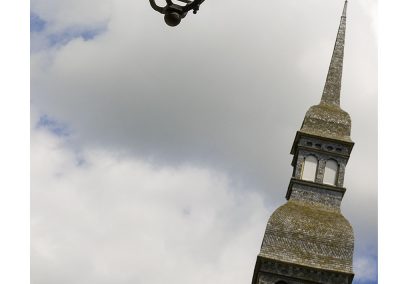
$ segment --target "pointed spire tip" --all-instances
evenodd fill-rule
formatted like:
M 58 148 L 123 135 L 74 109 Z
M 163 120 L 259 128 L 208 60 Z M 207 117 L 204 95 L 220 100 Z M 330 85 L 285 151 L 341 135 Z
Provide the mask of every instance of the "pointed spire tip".
M 346 21 L 347 0 L 346 0 L 344 4 L 343 12 L 341 18 L 336 40 L 332 56 L 325 84 L 321 100 L 321 103 L 328 104 L 340 107 L 340 101 L 341 83 L 343 66 L 344 48 L 345 41 Z
M 344 4 L 343 12 L 342 13 L 342 17 L 346 17 L 346 14 L 348 1 L 346 0 Z

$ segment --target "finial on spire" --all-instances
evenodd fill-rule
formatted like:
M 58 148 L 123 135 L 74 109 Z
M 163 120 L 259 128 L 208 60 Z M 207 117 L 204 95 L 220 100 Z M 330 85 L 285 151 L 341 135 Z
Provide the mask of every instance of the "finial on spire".
M 345 0 L 344 6 L 342 15 L 339 27 L 335 44 L 331 60 L 321 101 L 322 104 L 327 104 L 336 106 L 340 107 L 340 99 L 341 83 L 343 66 L 344 50 L 345 39 L 346 23 L 347 0 Z
M 346 0 L 344 6 L 343 10 L 342 17 L 346 17 L 347 5 L 348 1 Z

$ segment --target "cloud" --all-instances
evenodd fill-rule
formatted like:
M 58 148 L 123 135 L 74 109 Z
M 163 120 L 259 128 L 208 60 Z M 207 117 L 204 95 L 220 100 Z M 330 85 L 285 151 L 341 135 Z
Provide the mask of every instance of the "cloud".
M 229 178 L 225 174 L 191 166 L 173 167 L 158 167 L 141 160 L 117 155 L 100 150 L 84 151 L 85 165 L 76 165 L 77 156 L 62 139 L 42 128 L 32 131 L 32 211 L 31 236 L 32 283 L 151 283 L 155 282 L 178 283 L 238 283 L 249 282 L 262 237 L 267 211 L 258 194 L 250 191 L 233 191 Z
M 55 32 L 74 27 L 92 27 L 100 24 L 106 22 L 111 15 L 113 1 L 107 0 L 98 0 L 78 1 L 80 0 L 62 1 L 34 0 L 31 4 L 31 11 L 39 18 L 47 23 L 46 28 L 47 32 Z
M 354 265 L 354 271 L 355 269 L 356 276 L 354 280 L 354 284 L 361 283 L 378 283 L 377 259 L 376 255 L 362 255 L 364 256 L 357 257 L 355 258 Z
M 37 33 L 43 31 L 46 25 L 46 22 L 42 20 L 39 16 L 33 13 L 31 13 L 30 18 L 30 32 L 33 33 Z
M 161 168 L 178 168 L 187 167 L 224 174 L 234 194 L 257 194 L 267 206 L 277 206 L 283 202 L 291 172 L 289 151 L 295 135 L 308 108 L 319 102 L 336 34 L 343 1 L 249 1 L 245 4 L 241 1 L 206 1 L 197 15 L 188 15 L 179 27 L 172 29 L 165 25 L 161 16 L 153 11 L 146 1 L 55 1 L 33 0 L 32 11 L 44 24 L 42 28 L 32 34 L 33 42 L 31 67 L 32 105 L 37 112 L 69 130 L 68 143 L 74 147 L 73 153 L 86 152 L 85 156 L 71 162 L 81 170 L 88 158 L 86 151 L 97 149 L 96 155 L 117 155 L 140 161 L 146 161 Z M 356 143 L 346 171 L 345 185 L 348 189 L 343 202 L 343 211 L 354 227 L 356 234 L 356 252 L 361 255 L 367 250 L 376 251 L 377 229 L 377 71 L 376 39 L 371 24 L 376 1 L 352 1 L 349 5 L 342 96 L 342 107 L 351 114 L 353 123 L 352 138 Z M 56 44 L 51 44 L 51 36 L 59 36 Z M 111 163 L 118 168 L 119 163 Z
M 60 136 L 68 136 L 69 134 L 68 127 L 65 125 L 51 118 L 46 115 L 41 115 L 43 116 L 40 116 L 39 120 L 36 125 L 37 128 L 44 128 L 50 131 L 54 134 Z

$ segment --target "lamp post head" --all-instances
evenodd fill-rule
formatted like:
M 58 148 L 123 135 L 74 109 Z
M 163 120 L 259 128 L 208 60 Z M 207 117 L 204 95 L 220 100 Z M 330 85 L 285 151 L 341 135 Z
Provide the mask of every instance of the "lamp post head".
M 156 11 L 164 15 L 164 19 L 166 24 L 173 27 L 179 25 L 179 24 L 189 11 L 193 10 L 193 13 L 196 14 L 200 7 L 200 5 L 206 0 L 175 0 L 186 4 L 184 5 L 179 5 L 175 3 L 170 0 L 165 0 L 166 4 L 164 7 L 158 6 L 155 2 L 155 0 L 149 0 L 151 7 Z
M 178 25 L 181 21 L 181 15 L 179 13 L 175 12 L 167 12 L 164 17 L 165 23 L 170 26 L 173 27 Z

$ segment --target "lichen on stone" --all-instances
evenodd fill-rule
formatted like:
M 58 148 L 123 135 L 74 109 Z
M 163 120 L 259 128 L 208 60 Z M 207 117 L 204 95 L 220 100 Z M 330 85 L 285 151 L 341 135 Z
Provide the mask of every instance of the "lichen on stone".
M 302 132 L 315 135 L 344 141 L 348 142 L 352 142 L 350 137 L 351 131 L 351 120 L 350 115 L 339 107 L 333 105 L 321 103 L 321 104 L 312 106 L 307 112 L 304 119 L 300 132 Z
M 268 222 L 264 239 L 262 245 L 260 255 L 269 258 L 322 269 L 339 271 L 347 273 L 352 273 L 352 262 L 354 246 L 354 237 L 353 230 L 350 224 L 343 216 L 340 212 L 327 211 L 317 207 L 307 205 L 297 201 L 289 200 L 286 204 L 280 207 L 273 213 Z

